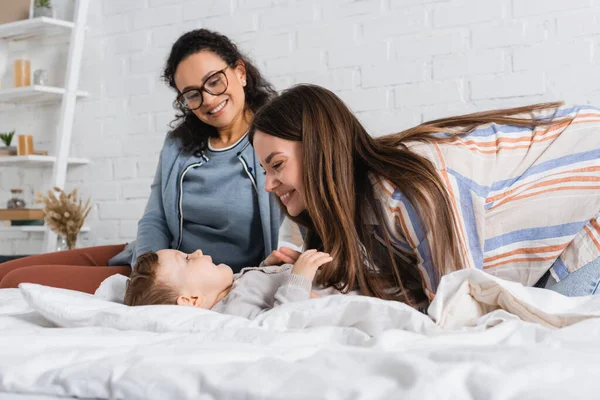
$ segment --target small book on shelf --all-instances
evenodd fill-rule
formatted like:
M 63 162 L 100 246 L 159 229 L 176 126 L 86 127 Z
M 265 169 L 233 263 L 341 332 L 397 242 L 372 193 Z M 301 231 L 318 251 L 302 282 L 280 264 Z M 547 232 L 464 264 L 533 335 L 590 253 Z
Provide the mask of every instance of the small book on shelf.
M 9 209 L 0 209 L 0 220 L 44 220 L 44 214 L 42 209 L 36 209 L 14 208 Z

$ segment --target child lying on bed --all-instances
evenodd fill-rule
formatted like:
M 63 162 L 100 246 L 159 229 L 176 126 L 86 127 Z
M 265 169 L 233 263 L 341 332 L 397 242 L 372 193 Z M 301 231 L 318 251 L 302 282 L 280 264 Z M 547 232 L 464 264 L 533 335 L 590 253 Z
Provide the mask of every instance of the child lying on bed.
M 293 265 L 255 267 L 245 268 L 238 274 L 234 275 L 231 268 L 224 264 L 215 265 L 210 256 L 203 254 L 200 249 L 190 255 L 176 250 L 166 249 L 155 252 L 147 252 L 139 257 L 127 285 L 124 303 L 131 306 L 165 304 L 173 304 L 193 306 L 252 319 L 262 312 L 285 303 L 305 300 L 316 296 L 312 291 L 312 282 L 319 267 L 333 259 L 328 254 L 309 249 L 301 254 Z

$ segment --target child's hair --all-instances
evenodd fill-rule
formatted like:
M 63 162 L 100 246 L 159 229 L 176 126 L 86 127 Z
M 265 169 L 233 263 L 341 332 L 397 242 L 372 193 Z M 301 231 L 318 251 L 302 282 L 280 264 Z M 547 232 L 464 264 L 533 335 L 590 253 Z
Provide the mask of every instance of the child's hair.
M 134 269 L 131 274 L 128 282 L 124 299 L 125 305 L 133 306 L 171 304 L 176 305 L 179 292 L 172 287 L 157 281 L 156 276 L 157 267 L 160 265 L 157 253 L 150 251 L 139 256 L 136 261 Z

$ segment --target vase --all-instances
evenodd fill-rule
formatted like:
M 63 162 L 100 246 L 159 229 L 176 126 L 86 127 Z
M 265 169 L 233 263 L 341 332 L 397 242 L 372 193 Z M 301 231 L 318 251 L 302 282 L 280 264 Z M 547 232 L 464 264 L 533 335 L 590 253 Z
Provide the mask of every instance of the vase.
M 71 250 L 76 248 L 78 236 L 77 234 L 66 235 L 66 242 L 68 250 Z
M 57 235 L 57 240 L 56 251 L 61 251 L 72 250 L 76 248 L 78 236 L 77 234 L 73 235 L 66 235 L 68 236 Z
M 35 7 L 33 11 L 33 18 L 42 17 L 54 18 L 54 11 L 52 8 L 42 7 Z
M 3 146 L 5 147 L 0 147 L 0 156 L 10 156 L 17 155 L 17 147 L 15 146 Z
M 58 252 L 68 250 L 67 241 L 66 243 L 66 238 L 60 235 L 57 236 L 56 251 Z

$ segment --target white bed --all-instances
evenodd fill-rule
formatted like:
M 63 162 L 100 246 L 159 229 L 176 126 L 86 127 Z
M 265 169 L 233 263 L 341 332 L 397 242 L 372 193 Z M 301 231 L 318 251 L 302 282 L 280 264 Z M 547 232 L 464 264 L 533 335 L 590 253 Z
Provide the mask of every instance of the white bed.
M 71 397 L 109 399 L 373 399 L 597 399 L 600 388 L 600 296 L 569 299 L 547 291 L 522 287 L 469 269 L 446 277 L 427 316 L 398 303 L 356 296 L 332 296 L 279 307 L 252 321 L 188 307 L 162 306 L 132 308 L 105 299 L 106 293 L 96 296 L 28 284 L 18 289 L 0 289 L 0 399 L 37 400 Z M 549 325 L 566 326 L 559 330 Z M 526 322 L 505 310 L 521 316 Z

